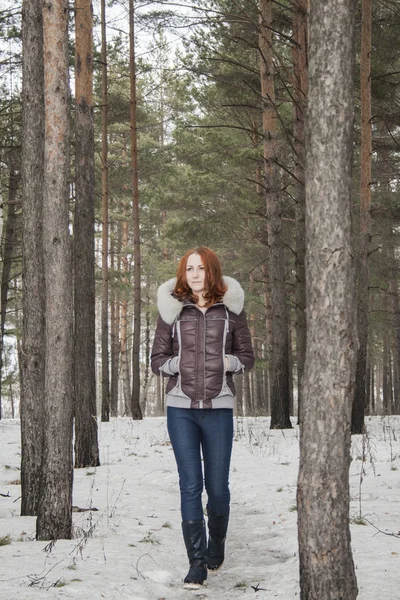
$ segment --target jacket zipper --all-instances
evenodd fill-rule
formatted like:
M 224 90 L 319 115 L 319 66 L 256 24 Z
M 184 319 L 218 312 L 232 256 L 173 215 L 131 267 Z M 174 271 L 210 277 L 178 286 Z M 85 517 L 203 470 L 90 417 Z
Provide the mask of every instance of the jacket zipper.
M 197 311 L 198 309 L 202 315 L 204 320 L 203 325 L 204 334 L 203 345 L 203 399 L 199 401 L 199 407 L 201 410 L 204 406 L 204 403 L 206 399 L 206 388 L 205 381 L 206 369 L 205 365 L 206 343 L 206 317 L 204 312 L 202 311 L 197 307 L 196 306 Z M 212 306 L 224 305 L 222 304 L 224 303 L 217 303 Z M 224 354 L 224 347 L 223 349 L 223 356 Z M 224 374 L 225 376 L 226 378 L 226 374 Z
M 205 380 L 206 372 L 205 364 L 206 354 L 206 319 L 205 315 L 206 314 L 201 311 L 203 315 L 204 323 L 203 329 L 204 333 L 203 348 L 203 397 L 204 401 L 200 401 L 200 408 L 203 408 L 203 402 L 205 402 L 206 398 L 206 384 Z
M 205 313 L 197 307 L 196 307 L 200 312 L 202 314 L 203 320 L 203 375 L 203 390 L 202 399 L 199 399 L 199 408 L 203 410 L 205 399 L 206 401 L 206 396 L 205 389 L 206 391 L 205 380 L 205 374 L 206 376 L 205 369 L 205 364 L 206 342 L 206 320 Z M 197 381 L 198 383 L 198 378 Z

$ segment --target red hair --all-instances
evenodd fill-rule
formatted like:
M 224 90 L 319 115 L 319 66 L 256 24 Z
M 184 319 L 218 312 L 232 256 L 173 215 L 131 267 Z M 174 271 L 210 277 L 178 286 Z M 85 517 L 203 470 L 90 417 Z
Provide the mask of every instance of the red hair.
M 227 288 L 222 279 L 222 271 L 220 262 L 217 256 L 212 250 L 204 246 L 188 250 L 180 261 L 177 272 L 177 279 L 174 290 L 175 295 L 181 300 L 188 299 L 194 303 L 197 303 L 197 298 L 193 293 L 187 282 L 186 272 L 187 260 L 192 254 L 196 254 L 200 255 L 205 271 L 205 282 L 206 292 L 202 295 L 206 301 L 205 306 L 208 307 L 222 300 Z

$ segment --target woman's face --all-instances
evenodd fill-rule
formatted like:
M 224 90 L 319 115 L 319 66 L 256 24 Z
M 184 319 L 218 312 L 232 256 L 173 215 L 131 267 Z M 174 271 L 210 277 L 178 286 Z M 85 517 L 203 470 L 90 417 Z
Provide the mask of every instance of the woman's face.
M 186 276 L 187 282 L 192 291 L 195 295 L 199 297 L 206 291 L 205 286 L 205 269 L 202 260 L 201 256 L 198 254 L 192 254 L 187 258 L 186 271 Z

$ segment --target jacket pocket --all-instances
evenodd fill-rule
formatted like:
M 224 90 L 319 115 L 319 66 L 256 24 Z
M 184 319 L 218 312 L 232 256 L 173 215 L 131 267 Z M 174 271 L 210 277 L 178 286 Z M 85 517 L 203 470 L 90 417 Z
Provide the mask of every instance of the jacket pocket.
M 233 397 L 234 395 L 232 391 L 228 385 L 226 376 L 224 376 L 221 390 L 218 395 L 213 399 L 216 399 L 225 396 L 231 396 Z
M 181 385 L 181 377 L 179 373 L 177 376 L 177 382 L 175 386 L 167 393 L 174 396 L 182 397 L 191 401 L 191 398 L 183 392 Z

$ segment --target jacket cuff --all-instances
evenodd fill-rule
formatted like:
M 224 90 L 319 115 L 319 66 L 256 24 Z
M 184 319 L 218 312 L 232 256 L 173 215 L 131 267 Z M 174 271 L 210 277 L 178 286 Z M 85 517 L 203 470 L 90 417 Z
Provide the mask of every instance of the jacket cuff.
M 179 371 L 178 364 L 178 360 L 179 360 L 177 356 L 174 356 L 166 361 L 159 369 L 161 374 L 161 372 L 167 375 L 174 375 L 178 373 Z
M 244 366 L 241 362 L 236 356 L 228 354 L 224 356 L 228 359 L 229 363 L 227 371 L 230 372 L 237 373 L 244 370 Z

